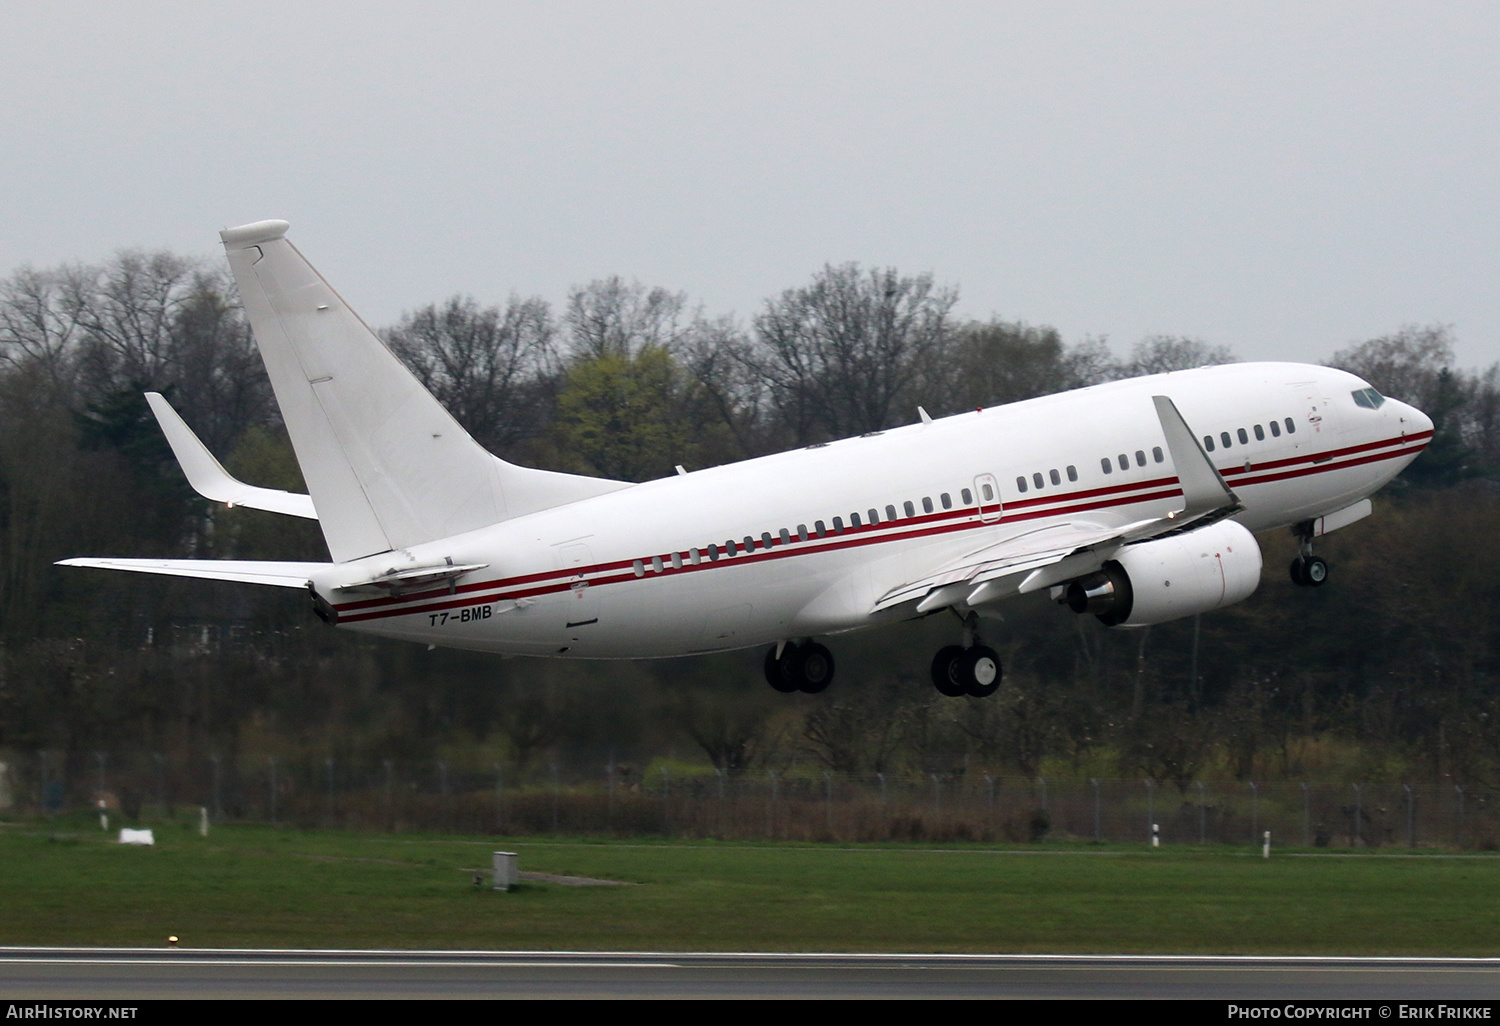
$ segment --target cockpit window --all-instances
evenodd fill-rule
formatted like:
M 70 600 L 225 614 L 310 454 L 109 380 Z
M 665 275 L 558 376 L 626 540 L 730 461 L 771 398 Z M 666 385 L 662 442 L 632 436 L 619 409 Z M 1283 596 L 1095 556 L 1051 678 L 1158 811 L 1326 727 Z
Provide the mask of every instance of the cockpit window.
M 1385 397 L 1372 387 L 1353 391 L 1351 394 L 1357 406 L 1372 409 L 1376 409 L 1383 405 Z

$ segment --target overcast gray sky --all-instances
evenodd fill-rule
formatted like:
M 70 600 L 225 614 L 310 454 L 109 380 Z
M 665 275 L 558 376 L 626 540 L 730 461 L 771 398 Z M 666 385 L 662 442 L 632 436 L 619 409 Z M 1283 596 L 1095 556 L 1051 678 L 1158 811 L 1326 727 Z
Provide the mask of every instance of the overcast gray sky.
M 1055 324 L 1068 340 L 1106 334 L 1119 352 L 1149 332 L 1198 336 L 1250 358 L 1323 359 L 1338 347 L 1415 322 L 1453 324 L 1465 367 L 1500 359 L 1500 4 L 1490 3 L 683 3 L 114 3 L 0 4 L 0 270 L 102 259 L 121 247 L 159 248 L 218 257 L 216 229 L 272 216 L 292 221 L 291 237 L 372 324 L 459 291 L 493 303 L 514 291 L 561 300 L 570 285 L 613 273 L 686 292 L 710 314 L 752 315 L 766 296 L 804 282 L 827 261 L 892 266 L 960 287 L 960 314 Z

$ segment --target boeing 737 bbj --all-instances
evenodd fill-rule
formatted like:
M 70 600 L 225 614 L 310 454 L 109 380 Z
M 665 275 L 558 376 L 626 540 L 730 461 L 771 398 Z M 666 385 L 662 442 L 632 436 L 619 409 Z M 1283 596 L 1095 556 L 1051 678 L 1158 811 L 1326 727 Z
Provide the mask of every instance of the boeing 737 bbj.
M 310 495 L 254 487 L 231 478 L 158 394 L 149 400 L 192 486 L 209 499 L 318 520 L 333 560 L 329 563 L 81 558 L 63 563 L 306 589 L 320 618 L 339 627 L 398 639 L 489 652 L 573 658 L 639 658 L 767 646 L 766 677 L 779 691 L 822 691 L 834 675 L 832 654 L 815 638 L 952 609 L 963 626 L 933 660 L 933 682 L 943 694 L 985 696 L 1001 684 L 1000 660 L 977 636 L 981 616 L 1009 597 L 1045 589 L 1072 609 L 1122 629 L 1160 623 L 1237 603 L 1256 590 L 1263 562 L 1252 532 L 1291 526 L 1301 542 L 1291 575 L 1299 585 L 1322 585 L 1328 566 L 1313 553 L 1313 539 L 1368 515 L 1370 498 L 1430 443 L 1433 423 L 1420 412 L 1340 370 L 1284 362 L 1208 367 L 1106 384 L 916 424 L 640 484 L 540 471 L 503 462 L 480 447 L 369 329 L 286 238 L 287 223 L 267 220 L 220 233 Z

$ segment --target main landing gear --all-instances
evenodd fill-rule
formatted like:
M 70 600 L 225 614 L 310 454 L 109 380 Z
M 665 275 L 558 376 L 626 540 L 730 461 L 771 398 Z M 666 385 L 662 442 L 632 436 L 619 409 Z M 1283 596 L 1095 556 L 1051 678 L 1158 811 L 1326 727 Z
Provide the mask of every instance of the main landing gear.
M 1000 688 L 1003 677 L 1003 669 L 999 656 L 993 649 L 979 643 L 975 631 L 976 618 L 972 613 L 965 623 L 964 645 L 945 646 L 935 655 L 931 669 L 933 684 L 940 693 L 948 697 L 988 697 Z
M 1320 587 L 1326 582 L 1329 572 L 1328 563 L 1312 554 L 1312 535 L 1311 522 L 1297 525 L 1294 530 L 1299 540 L 1299 554 L 1289 565 L 1289 572 L 1292 582 L 1300 587 Z
M 771 687 L 781 693 L 801 692 L 811 694 L 820 693 L 828 687 L 834 676 L 834 660 L 829 650 L 821 644 L 809 641 L 797 642 L 793 641 L 774 646 L 767 651 L 764 666 L 766 678 Z

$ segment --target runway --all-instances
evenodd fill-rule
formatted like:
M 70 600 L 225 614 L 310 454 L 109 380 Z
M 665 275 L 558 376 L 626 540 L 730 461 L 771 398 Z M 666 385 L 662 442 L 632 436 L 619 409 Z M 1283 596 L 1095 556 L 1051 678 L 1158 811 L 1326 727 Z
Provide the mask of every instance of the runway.
M 1406 1000 L 1488 1001 L 1500 999 L 1500 959 L 1012 955 L 893 955 L 847 954 L 573 952 L 316 951 L 39 948 L 0 948 L 0 1000 L 146 1000 L 170 998 L 323 998 L 346 999 L 457 998 L 1048 998 L 1071 999 L 1170 998 L 1253 1001 L 1308 1000 L 1370 1001 L 1374 1003 Z

